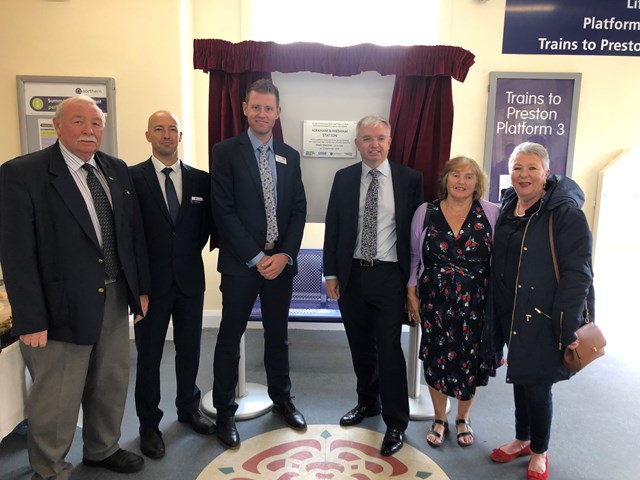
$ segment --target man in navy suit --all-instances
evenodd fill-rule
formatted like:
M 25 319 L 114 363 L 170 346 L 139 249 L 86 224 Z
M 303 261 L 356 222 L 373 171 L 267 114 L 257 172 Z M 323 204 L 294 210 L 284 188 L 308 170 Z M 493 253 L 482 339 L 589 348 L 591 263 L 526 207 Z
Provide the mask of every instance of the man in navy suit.
M 299 152 L 272 137 L 272 130 L 280 113 L 278 89 L 268 80 L 258 80 L 248 88 L 242 107 L 250 128 L 244 133 L 214 145 L 212 152 L 211 187 L 213 211 L 220 242 L 218 269 L 222 276 L 221 287 L 223 305 L 221 322 L 214 355 L 214 376 L 213 403 L 217 413 L 217 436 L 227 448 L 237 448 L 241 441 L 235 425 L 235 391 L 238 379 L 239 348 L 255 299 L 260 296 L 265 339 L 264 359 L 269 395 L 274 404 L 274 411 L 282 415 L 286 423 L 294 429 L 306 430 L 306 420 L 291 402 L 288 351 L 288 314 L 292 293 L 293 278 L 297 272 L 296 258 L 300 247 L 306 218 L 306 199 L 301 176 Z
M 51 147 L 5 162 L 0 170 L 0 258 L 13 315 L 13 333 L 20 336 L 21 351 L 33 379 L 26 406 L 29 423 L 28 451 L 35 478 L 68 479 L 72 467 L 65 459 L 73 441 L 80 405 L 83 412 L 83 463 L 90 467 L 102 467 L 118 473 L 136 472 L 143 468 L 143 458 L 118 447 L 129 379 L 128 305 L 138 320 L 146 314 L 150 281 L 142 221 L 128 169 L 124 162 L 100 151 L 105 116 L 89 96 L 75 96 L 60 103 L 53 120 L 59 140 Z
M 152 148 L 152 155 L 148 160 L 129 168 L 137 192 L 145 230 L 151 275 L 151 292 L 147 316 L 135 325 L 135 336 L 138 353 L 135 397 L 137 414 L 139 418 L 141 451 L 148 457 L 161 458 L 166 452 L 159 425 L 163 412 L 159 407 L 160 397 L 160 367 L 165 339 L 170 319 L 173 323 L 177 393 L 175 402 L 179 421 L 190 425 L 197 433 L 214 434 L 215 424 L 199 409 L 201 393 L 195 382 L 199 365 L 205 281 L 202 251 L 209 238 L 212 226 L 210 202 L 210 181 L 208 173 L 183 164 L 178 157 L 178 148 L 182 135 L 178 118 L 168 111 L 157 111 L 149 117 L 146 137 Z
M 387 156 L 391 143 L 390 124 L 380 117 L 368 116 L 358 122 L 356 144 L 363 162 L 340 170 L 336 173 L 327 208 L 323 257 L 328 296 L 338 302 L 350 347 L 357 383 L 358 404 L 341 418 L 340 424 L 344 426 L 356 425 L 366 417 L 377 415 L 381 412 L 387 427 L 380 454 L 387 456 L 394 454 L 402 447 L 409 418 L 408 393 L 405 362 L 401 344 L 401 328 L 405 314 L 404 306 L 410 263 L 410 227 L 413 214 L 423 200 L 422 175 L 417 171 L 388 161 Z

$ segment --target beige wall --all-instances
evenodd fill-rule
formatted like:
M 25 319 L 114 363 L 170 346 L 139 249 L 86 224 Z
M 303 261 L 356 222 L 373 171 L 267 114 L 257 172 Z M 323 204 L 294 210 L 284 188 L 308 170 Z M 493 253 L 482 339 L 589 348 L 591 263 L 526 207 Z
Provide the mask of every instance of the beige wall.
M 182 155 L 187 163 L 207 170 L 207 128 L 208 80 L 206 74 L 192 69 L 192 38 L 220 38 L 235 42 L 250 38 L 250 0 L 113 0 L 102 2 L 75 0 L 3 0 L 0 20 L 0 102 L 4 114 L 1 121 L 0 162 L 20 155 L 15 75 L 52 75 L 113 77 L 116 81 L 118 154 L 130 164 L 145 160 L 150 151 L 143 134 L 149 114 L 158 109 L 171 109 L 182 118 L 184 131 Z M 473 52 L 477 58 L 464 85 L 454 81 L 455 118 L 452 154 L 464 153 L 481 160 L 483 156 L 487 101 L 488 76 L 490 71 L 582 72 L 582 79 L 573 176 L 583 187 L 587 195 L 585 211 L 591 221 L 593 217 L 598 172 L 620 151 L 640 144 L 640 96 L 637 92 L 638 57 L 504 55 L 500 54 L 505 1 L 497 0 L 481 3 L 476 0 L 441 0 L 441 43 L 460 46 Z M 219 311 L 221 303 L 218 288 L 219 278 L 215 272 L 215 254 L 205 253 L 209 285 L 205 306 L 207 310 Z M 321 228 L 313 227 L 305 239 L 321 236 Z M 310 242 L 317 246 L 318 237 Z

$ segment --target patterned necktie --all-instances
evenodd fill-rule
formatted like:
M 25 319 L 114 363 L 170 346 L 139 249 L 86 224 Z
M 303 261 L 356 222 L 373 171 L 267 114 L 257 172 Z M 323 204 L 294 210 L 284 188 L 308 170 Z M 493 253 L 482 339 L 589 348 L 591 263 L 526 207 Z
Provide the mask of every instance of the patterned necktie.
M 276 242 L 279 234 L 277 222 L 277 214 L 273 179 L 267 158 L 268 145 L 264 144 L 259 149 L 259 168 L 263 192 L 267 225 L 266 243 Z
M 165 175 L 165 190 L 168 207 L 171 219 L 174 225 L 176 225 L 180 206 L 174 184 L 170 176 L 174 169 L 167 167 L 162 170 Z
M 372 177 L 371 181 L 368 188 L 366 196 L 361 243 L 361 252 L 365 260 L 372 261 L 375 257 L 377 253 L 377 237 L 378 215 L 378 192 L 379 184 L 378 177 L 382 173 L 374 168 L 368 172 Z
M 93 165 L 85 163 L 83 167 L 87 172 L 87 184 L 91 194 L 100 226 L 102 239 L 102 245 L 105 267 L 105 279 L 112 280 L 116 278 L 120 269 L 118 254 L 116 248 L 116 244 L 113 213 L 107 195 L 95 173 Z

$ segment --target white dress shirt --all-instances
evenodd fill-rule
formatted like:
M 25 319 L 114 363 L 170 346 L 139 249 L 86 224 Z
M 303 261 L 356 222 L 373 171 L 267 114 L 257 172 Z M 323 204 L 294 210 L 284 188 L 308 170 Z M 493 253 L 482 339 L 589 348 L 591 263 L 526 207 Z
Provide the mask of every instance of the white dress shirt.
M 170 176 L 175 188 L 179 204 L 181 205 L 182 193 L 182 176 L 181 161 L 177 160 L 173 165 L 169 166 L 173 171 Z M 151 158 L 154 167 L 167 208 L 169 208 L 166 196 L 165 183 L 166 177 L 162 170 L 168 167 L 153 156 Z
M 385 159 L 383 163 L 379 165 L 377 169 L 381 174 L 378 178 L 379 183 L 378 202 L 377 245 L 377 253 L 374 259 L 389 262 L 398 262 L 396 246 L 397 240 L 396 230 L 394 193 L 392 181 L 391 171 L 388 159 Z M 368 174 L 371 168 L 362 162 L 362 171 L 360 184 L 359 207 L 357 238 L 354 253 L 354 258 L 360 259 L 364 258 L 361 252 L 361 241 L 366 198 L 368 187 L 372 180 L 372 176 Z

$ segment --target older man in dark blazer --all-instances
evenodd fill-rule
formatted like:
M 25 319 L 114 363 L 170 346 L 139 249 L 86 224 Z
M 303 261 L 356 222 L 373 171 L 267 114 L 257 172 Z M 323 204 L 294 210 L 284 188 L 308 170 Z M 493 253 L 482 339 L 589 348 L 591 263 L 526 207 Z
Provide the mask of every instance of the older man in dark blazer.
M 149 299 L 149 309 L 146 317 L 135 325 L 136 344 L 138 352 L 135 395 L 136 409 L 140 423 L 140 443 L 142 453 L 151 458 L 160 458 L 166 453 L 159 426 L 163 413 L 159 407 L 160 397 L 160 367 L 165 339 L 170 319 L 173 323 L 173 336 L 175 348 L 175 366 L 177 390 L 175 403 L 179 421 L 188 424 L 198 433 L 213 434 L 216 425 L 199 410 L 201 394 L 196 382 L 199 365 L 205 281 L 202 251 L 210 235 L 212 226 L 209 174 L 180 162 L 178 149 L 182 136 L 179 119 L 168 111 L 157 111 L 149 117 L 146 137 L 152 148 L 152 157 L 130 169 L 142 213 L 148 248 L 152 290 Z
M 33 380 L 26 407 L 29 424 L 28 451 L 35 478 L 68 479 L 72 466 L 64 460 L 74 436 L 80 405 L 83 411 L 83 464 L 92 467 L 102 467 L 120 473 L 136 472 L 144 466 L 142 457 L 121 449 L 118 444 L 129 378 L 128 305 L 139 320 L 146 312 L 149 277 L 146 247 L 138 205 L 127 167 L 124 162 L 99 151 L 105 116 L 89 96 L 68 98 L 59 105 L 53 121 L 59 140 L 52 146 L 7 162 L 0 168 L 0 258 L 14 319 L 14 334 L 20 336 L 22 353 Z
M 409 418 L 408 393 L 405 362 L 401 344 L 401 328 L 405 314 L 404 305 L 410 262 L 410 225 L 414 211 L 423 201 L 422 175 L 417 171 L 388 161 L 387 156 L 391 142 L 389 123 L 380 117 L 369 116 L 358 121 L 356 144 L 363 162 L 339 170 L 336 174 L 330 196 L 326 218 L 324 248 L 324 267 L 328 297 L 338 301 L 350 347 L 357 383 L 358 404 L 340 419 L 343 426 L 357 425 L 366 417 L 382 414 L 387 429 L 381 448 L 382 455 L 390 456 L 402 447 Z
M 297 272 L 296 258 L 300 247 L 306 218 L 306 199 L 301 176 L 299 152 L 272 137 L 272 129 L 280 113 L 278 89 L 268 80 L 259 80 L 249 87 L 242 107 L 250 125 L 248 131 L 214 146 L 212 151 L 211 184 L 214 219 L 219 232 L 220 246 L 218 270 L 222 275 L 221 289 L 223 306 L 221 323 L 214 356 L 214 377 L 213 402 L 217 412 L 217 436 L 227 448 L 237 448 L 241 441 L 235 425 L 235 391 L 238 380 L 239 346 L 256 298 L 260 296 L 265 339 L 264 358 L 269 395 L 274 403 L 274 411 L 282 415 L 288 426 L 297 429 L 306 429 L 305 419 L 291 402 L 288 351 L 288 312 L 292 294 L 293 277 Z

